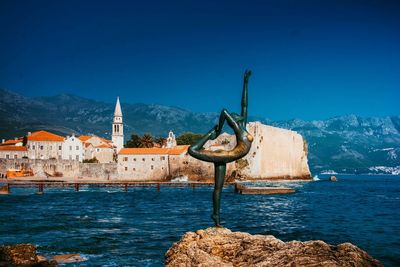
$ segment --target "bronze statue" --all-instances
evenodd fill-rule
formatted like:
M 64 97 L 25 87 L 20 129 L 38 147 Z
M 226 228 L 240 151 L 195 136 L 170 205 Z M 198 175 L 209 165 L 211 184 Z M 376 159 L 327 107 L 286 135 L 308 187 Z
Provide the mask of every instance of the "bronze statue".
M 246 70 L 244 74 L 243 88 L 241 106 L 241 114 L 229 113 L 225 108 L 221 111 L 218 124 L 213 127 L 210 131 L 197 142 L 191 146 L 190 146 L 188 151 L 191 156 L 200 160 L 214 163 L 215 171 L 215 185 L 213 195 L 213 213 L 211 217 L 217 227 L 222 227 L 220 223 L 220 206 L 221 192 L 223 187 L 226 170 L 226 164 L 244 157 L 249 151 L 253 140 L 253 136 L 247 132 L 246 128 L 247 118 L 248 96 L 248 80 L 251 74 L 251 70 Z M 228 151 L 222 150 L 212 151 L 204 150 L 203 147 L 208 140 L 215 140 L 221 133 L 225 122 L 225 120 L 235 133 L 237 145 L 232 150 Z

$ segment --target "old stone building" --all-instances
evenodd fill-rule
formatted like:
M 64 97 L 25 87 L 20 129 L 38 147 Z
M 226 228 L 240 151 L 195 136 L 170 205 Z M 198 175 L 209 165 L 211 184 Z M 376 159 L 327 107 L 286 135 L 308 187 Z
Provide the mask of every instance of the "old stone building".
M 99 163 L 110 163 L 114 161 L 115 148 L 113 145 L 112 141 L 104 138 L 93 135 L 83 135 L 79 136 L 79 140 L 83 143 L 83 154 L 85 160 L 90 160 L 96 158 Z
M 27 148 L 24 146 L 18 146 L 10 145 L 8 146 L 0 146 L 0 159 L 17 159 L 26 158 L 28 155 Z
M 171 148 L 124 148 L 119 151 L 118 156 L 118 165 L 117 169 L 119 174 L 119 179 L 130 180 L 164 180 L 171 177 L 171 170 L 178 168 L 181 161 L 183 161 L 184 156 L 187 152 L 188 146 L 178 146 Z
M 45 131 L 36 131 L 38 132 L 28 133 L 27 138 L 27 143 L 28 157 L 31 159 L 62 159 L 62 146 L 65 138 L 61 136 Z

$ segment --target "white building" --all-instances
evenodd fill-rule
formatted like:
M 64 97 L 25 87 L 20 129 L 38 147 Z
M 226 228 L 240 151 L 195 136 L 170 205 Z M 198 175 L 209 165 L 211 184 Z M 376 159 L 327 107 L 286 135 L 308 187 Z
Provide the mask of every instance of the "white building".
M 78 138 L 83 142 L 83 151 L 84 159 L 89 160 L 95 158 L 101 163 L 110 163 L 114 161 L 114 156 L 115 152 L 114 147 L 111 140 L 108 140 L 104 138 L 93 135 L 83 135 Z
M 72 136 L 67 136 L 62 145 L 62 159 L 65 160 L 76 160 L 80 162 L 82 162 L 84 158 L 84 152 L 83 145 L 82 141 L 73 134 Z
M 143 180 L 163 180 L 170 176 L 170 169 L 176 166 L 170 166 L 170 157 L 179 157 L 179 155 L 185 155 L 189 146 L 177 146 L 173 148 L 124 148 L 119 151 L 118 156 L 118 164 L 117 168 L 120 179 L 129 180 L 134 180 L 138 181 Z
M 18 159 L 23 158 L 28 156 L 27 148 L 24 146 L 16 146 L 10 145 L 8 146 L 0 146 L 0 159 Z
M 123 122 L 122 116 L 122 112 L 120 104 L 119 98 L 118 96 L 116 104 L 114 115 L 112 129 L 112 141 L 115 147 L 117 152 L 121 149 L 123 148 L 124 144 Z
M 45 131 L 36 131 L 38 132 L 28 133 L 27 139 L 27 143 L 28 157 L 31 159 L 62 159 L 62 147 L 65 138 L 61 136 Z
M 176 147 L 177 145 L 176 139 L 174 134 L 171 130 L 168 135 L 168 137 L 166 141 L 166 146 L 164 147 L 169 148 Z

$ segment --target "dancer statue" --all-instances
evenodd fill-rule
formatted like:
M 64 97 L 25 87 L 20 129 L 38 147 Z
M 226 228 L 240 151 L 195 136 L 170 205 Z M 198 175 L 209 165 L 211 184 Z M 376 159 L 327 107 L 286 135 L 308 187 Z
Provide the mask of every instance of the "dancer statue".
M 229 113 L 225 108 L 221 111 L 218 124 L 213 127 L 209 132 L 193 145 L 189 147 L 188 153 L 192 156 L 200 160 L 214 163 L 215 173 L 215 185 L 213 195 L 213 213 L 211 217 L 214 222 L 216 227 L 222 227 L 220 223 L 220 206 L 221 192 L 223 187 L 226 170 L 226 164 L 244 157 L 249 151 L 253 140 L 253 136 L 247 132 L 246 127 L 247 119 L 248 97 L 248 80 L 251 74 L 251 70 L 246 70 L 244 74 L 243 87 L 241 106 L 241 114 Z M 221 133 L 225 122 L 225 120 L 235 133 L 237 145 L 232 150 L 228 151 L 222 150 L 214 151 L 204 150 L 203 147 L 208 140 L 215 140 Z

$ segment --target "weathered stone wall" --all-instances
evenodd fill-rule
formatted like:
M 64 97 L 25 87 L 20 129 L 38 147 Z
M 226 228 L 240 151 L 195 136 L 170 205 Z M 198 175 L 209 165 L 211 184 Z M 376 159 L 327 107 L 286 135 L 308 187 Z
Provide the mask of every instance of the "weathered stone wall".
M 248 154 L 242 159 L 227 165 L 227 173 L 226 177 L 233 179 L 238 178 L 253 180 L 258 179 L 310 179 L 311 177 L 307 157 L 307 147 L 302 136 L 294 131 L 264 125 L 259 122 L 252 122 L 248 124 L 248 132 L 253 135 L 254 139 L 252 146 Z M 172 177 L 187 175 L 191 180 L 198 180 L 211 179 L 214 175 L 214 168 L 212 163 L 208 163 L 197 160 L 187 154 L 179 157 L 172 157 L 170 168 Z M 224 133 L 215 140 L 210 141 L 206 143 L 205 149 L 212 150 L 212 145 L 224 143 L 224 150 L 232 150 L 236 144 L 235 136 Z
M 239 168 L 238 172 L 245 177 L 252 179 L 277 178 L 298 179 L 311 178 L 311 174 L 309 169 L 307 155 L 307 146 L 302 136 L 294 131 L 264 125 L 259 122 L 253 122 L 248 125 L 249 133 L 254 136 L 254 140 L 250 152 L 242 159 L 248 162 L 248 166 L 243 168 Z
M 46 174 L 55 175 L 58 173 L 62 174 L 62 177 L 76 179 L 98 179 L 102 180 L 113 179 L 117 179 L 117 167 L 116 163 L 80 163 L 74 160 L 52 160 L 14 159 L 8 160 L 4 159 L 0 159 L 0 174 L 5 174 L 8 169 L 12 168 L 19 169 L 21 168 L 32 169 L 35 177 L 47 178 Z
M 123 180 L 140 181 L 149 180 L 147 181 L 162 180 L 166 180 L 169 176 L 169 170 L 168 155 L 166 154 L 159 155 L 147 154 L 142 155 L 138 154 L 126 155 L 128 154 L 123 154 L 118 156 L 118 169 L 119 179 Z

